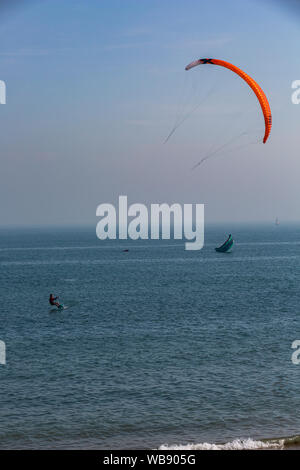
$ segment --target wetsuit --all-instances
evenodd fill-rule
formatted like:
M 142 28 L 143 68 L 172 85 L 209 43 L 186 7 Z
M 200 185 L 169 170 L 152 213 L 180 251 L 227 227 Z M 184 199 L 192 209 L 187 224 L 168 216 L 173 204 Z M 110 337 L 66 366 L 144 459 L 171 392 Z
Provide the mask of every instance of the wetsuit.
M 58 302 L 54 302 L 59 298 L 57 297 L 52 296 L 54 295 L 50 295 L 49 299 L 49 303 L 52 305 L 59 306 L 59 303 Z

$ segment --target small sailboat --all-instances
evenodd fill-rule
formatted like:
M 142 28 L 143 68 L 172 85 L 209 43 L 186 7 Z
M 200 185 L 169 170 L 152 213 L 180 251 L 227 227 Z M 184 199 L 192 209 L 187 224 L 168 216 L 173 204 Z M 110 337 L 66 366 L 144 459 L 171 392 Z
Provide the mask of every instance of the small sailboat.
M 220 247 L 216 247 L 215 249 L 217 252 L 221 252 L 223 253 L 227 252 L 232 248 L 234 241 L 231 234 L 230 234 L 227 239 Z
M 275 222 L 276 227 L 277 226 L 281 224 L 280 223 L 278 217 L 276 217 Z

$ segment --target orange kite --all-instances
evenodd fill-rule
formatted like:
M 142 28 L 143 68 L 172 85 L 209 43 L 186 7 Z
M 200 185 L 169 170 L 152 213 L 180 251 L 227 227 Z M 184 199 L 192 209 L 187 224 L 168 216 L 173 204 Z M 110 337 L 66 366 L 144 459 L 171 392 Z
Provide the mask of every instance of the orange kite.
M 196 66 L 203 64 L 210 64 L 215 65 L 222 66 L 234 72 L 247 82 L 254 92 L 259 102 L 264 116 L 265 124 L 265 132 L 263 140 L 263 143 L 266 143 L 270 133 L 272 125 L 272 119 L 271 110 L 267 98 L 265 94 L 259 85 L 248 75 L 243 71 L 236 66 L 228 62 L 221 60 L 209 58 L 203 58 L 205 59 L 200 59 L 190 63 L 190 64 L 185 67 L 185 70 L 188 70 Z

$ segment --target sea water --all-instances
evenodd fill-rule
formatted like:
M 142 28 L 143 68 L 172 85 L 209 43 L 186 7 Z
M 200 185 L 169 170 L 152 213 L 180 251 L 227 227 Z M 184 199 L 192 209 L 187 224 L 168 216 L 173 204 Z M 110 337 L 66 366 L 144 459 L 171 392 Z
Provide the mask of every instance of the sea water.
M 288 442 L 297 442 L 300 431 L 300 366 L 292 363 L 292 342 L 300 337 L 300 225 L 214 226 L 206 227 L 204 248 L 197 252 L 185 251 L 183 241 L 101 241 L 96 238 L 95 228 L 1 228 L 0 233 L 0 339 L 6 345 L 6 364 L 0 364 L 0 448 L 96 448 L 100 449 L 141 448 L 258 448 L 271 445 L 278 447 Z M 231 254 L 216 253 L 214 248 L 223 243 L 230 231 L 236 243 Z M 49 293 L 54 293 L 67 308 L 59 311 L 48 304 Z

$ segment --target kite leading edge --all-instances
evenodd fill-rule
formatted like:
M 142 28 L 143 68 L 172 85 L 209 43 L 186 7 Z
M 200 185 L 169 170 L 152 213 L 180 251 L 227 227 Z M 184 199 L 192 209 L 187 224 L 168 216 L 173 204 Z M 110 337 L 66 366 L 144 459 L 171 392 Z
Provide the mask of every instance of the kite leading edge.
M 189 70 L 194 67 L 203 64 L 210 64 L 215 65 L 222 66 L 234 72 L 240 76 L 251 87 L 257 98 L 259 102 L 264 116 L 265 124 L 265 132 L 263 140 L 263 143 L 266 143 L 270 133 L 272 125 L 272 118 L 271 111 L 269 103 L 265 94 L 261 88 L 256 82 L 256 81 L 238 67 L 226 61 L 216 59 L 208 58 L 204 58 L 192 62 L 185 67 L 185 70 Z

